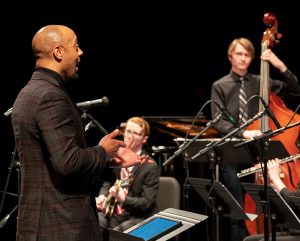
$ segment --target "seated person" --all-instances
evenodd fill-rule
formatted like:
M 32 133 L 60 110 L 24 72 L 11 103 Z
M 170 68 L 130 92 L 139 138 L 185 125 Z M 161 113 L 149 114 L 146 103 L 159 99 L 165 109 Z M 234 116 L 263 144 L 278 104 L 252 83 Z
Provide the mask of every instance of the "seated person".
M 137 224 L 158 212 L 156 200 L 159 188 L 159 184 L 160 168 L 154 160 L 149 160 L 148 163 L 127 168 L 114 168 L 109 178 L 105 179 L 100 189 L 99 196 L 96 198 L 99 217 L 99 223 L 101 227 L 114 229 L 119 231 L 123 231 Z M 132 117 L 126 122 L 126 126 L 124 132 L 124 142 L 127 143 L 129 139 L 133 137 L 134 139 L 131 149 L 138 154 L 145 153 L 144 145 L 146 144 L 150 133 L 150 127 L 148 122 L 142 118 L 138 117 Z

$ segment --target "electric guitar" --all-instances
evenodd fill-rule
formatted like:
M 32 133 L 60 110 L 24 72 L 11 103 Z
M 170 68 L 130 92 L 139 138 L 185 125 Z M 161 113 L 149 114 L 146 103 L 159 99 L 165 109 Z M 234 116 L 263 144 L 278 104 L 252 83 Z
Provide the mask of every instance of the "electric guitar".
M 103 208 L 104 216 L 110 218 L 113 214 L 115 210 L 116 205 L 118 201 L 116 198 L 114 198 L 110 193 L 105 200 L 103 204 Z M 119 179 L 116 180 L 113 186 L 114 186 L 117 188 L 117 192 L 120 187 L 126 187 L 130 185 L 132 181 L 132 175 L 129 174 L 128 178 L 119 180 Z

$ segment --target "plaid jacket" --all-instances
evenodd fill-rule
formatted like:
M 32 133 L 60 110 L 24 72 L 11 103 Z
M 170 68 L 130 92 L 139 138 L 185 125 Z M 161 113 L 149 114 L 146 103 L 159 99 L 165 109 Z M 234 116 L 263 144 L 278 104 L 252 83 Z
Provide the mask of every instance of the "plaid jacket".
M 14 103 L 11 118 L 20 165 L 21 183 L 18 211 L 17 236 L 18 241 L 24 240 L 28 241 L 35 240 L 75 241 L 101 240 L 92 187 L 93 179 L 101 174 L 105 166 L 105 150 L 98 146 L 86 148 L 85 135 L 80 114 L 76 106 L 71 99 L 59 85 L 60 78 L 58 74 L 50 70 L 44 69 L 36 69 L 27 85 L 21 90 Z

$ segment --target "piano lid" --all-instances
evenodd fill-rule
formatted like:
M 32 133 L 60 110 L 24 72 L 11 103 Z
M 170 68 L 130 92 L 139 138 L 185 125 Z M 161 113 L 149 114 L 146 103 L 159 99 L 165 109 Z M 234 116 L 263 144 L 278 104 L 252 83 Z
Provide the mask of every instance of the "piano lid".
M 143 116 L 143 118 L 147 120 L 150 124 L 152 129 L 169 136 L 175 138 L 184 137 L 194 137 L 205 128 L 208 121 L 204 116 L 200 116 L 195 121 L 194 116 Z M 210 128 L 206 130 L 200 138 L 210 138 L 219 136 L 219 132 L 214 128 Z

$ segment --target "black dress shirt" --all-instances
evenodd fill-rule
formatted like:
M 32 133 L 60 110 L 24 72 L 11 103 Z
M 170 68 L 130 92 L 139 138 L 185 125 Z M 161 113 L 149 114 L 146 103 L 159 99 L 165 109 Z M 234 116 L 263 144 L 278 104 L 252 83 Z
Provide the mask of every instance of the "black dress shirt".
M 240 83 L 239 76 L 235 73 L 231 71 L 229 74 L 214 82 L 212 86 L 211 95 L 211 99 L 216 102 L 220 104 L 227 109 L 230 114 L 235 118 L 237 125 L 239 122 L 239 93 Z M 270 90 L 275 94 L 280 96 L 284 99 L 289 98 L 299 99 L 300 93 L 300 87 L 297 78 L 289 69 L 282 74 L 282 80 L 276 80 L 270 79 Z M 254 97 L 254 95 L 259 95 L 260 76 L 249 73 L 244 76 L 246 93 L 247 97 L 252 99 L 247 105 L 249 118 L 251 118 L 258 113 L 258 108 L 259 98 Z M 223 135 L 225 135 L 232 131 L 236 127 L 230 122 L 223 117 L 222 119 L 215 124 L 215 128 Z M 220 112 L 219 108 L 212 102 L 211 109 L 212 118 L 215 118 Z M 243 131 L 237 132 L 237 137 L 241 137 Z

